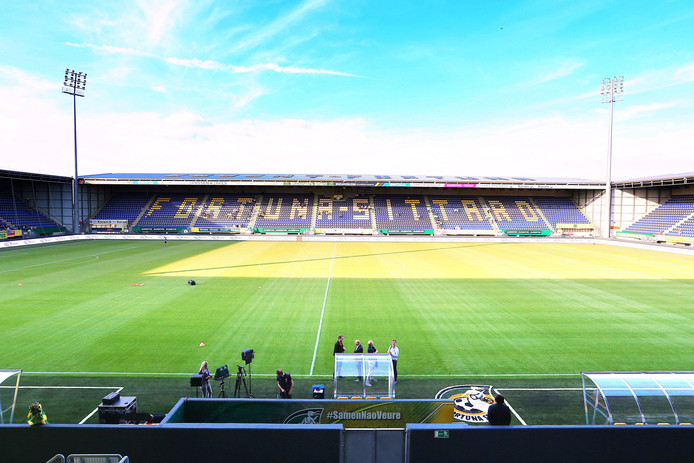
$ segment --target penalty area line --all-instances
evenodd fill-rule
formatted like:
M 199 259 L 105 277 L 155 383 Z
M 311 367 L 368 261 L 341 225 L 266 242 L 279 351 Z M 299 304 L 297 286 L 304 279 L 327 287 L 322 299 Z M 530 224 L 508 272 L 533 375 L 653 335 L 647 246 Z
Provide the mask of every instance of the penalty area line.
M 513 414 L 523 426 L 527 426 L 527 424 L 522 418 L 519 414 L 511 405 L 508 400 L 505 400 L 506 404 L 509 408 L 510 410 Z M 497 390 L 497 392 L 501 391 L 503 389 L 499 389 L 493 388 Z
M 313 357 L 312 361 L 309 375 L 312 376 L 313 374 L 317 352 L 324 316 L 328 293 L 330 284 L 336 249 L 337 242 L 335 242 L 331 259 L 330 267 L 326 287 L 319 325 L 317 333 L 317 336 L 314 348 Z

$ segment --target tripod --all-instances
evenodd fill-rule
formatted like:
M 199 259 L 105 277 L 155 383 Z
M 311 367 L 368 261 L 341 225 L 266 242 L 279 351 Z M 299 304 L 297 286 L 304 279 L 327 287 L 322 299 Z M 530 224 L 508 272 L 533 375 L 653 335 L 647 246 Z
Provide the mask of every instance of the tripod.
M 236 381 L 234 397 L 240 397 L 241 387 L 242 384 L 248 398 L 253 398 L 253 396 L 250 392 L 245 380 L 246 372 L 244 367 L 238 365 L 237 377 Z M 250 378 L 249 381 L 250 384 Z
M 225 390 L 225 388 L 224 379 L 222 379 L 220 383 L 220 386 L 221 390 L 218 396 L 218 398 L 227 398 L 228 396 Z

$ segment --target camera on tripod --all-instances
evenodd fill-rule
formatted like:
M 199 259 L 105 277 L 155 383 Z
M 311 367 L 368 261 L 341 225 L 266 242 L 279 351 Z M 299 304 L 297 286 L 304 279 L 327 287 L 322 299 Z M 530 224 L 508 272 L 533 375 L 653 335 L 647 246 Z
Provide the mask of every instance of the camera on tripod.
M 224 382 L 230 375 L 227 364 L 217 368 L 214 376 L 214 380 L 220 382 L 220 389 L 221 387 L 220 393 L 218 397 L 224 398 L 228 397 L 225 390 L 225 386 Z M 192 386 L 192 379 L 191 384 Z
M 254 398 L 252 391 L 252 385 L 251 381 L 252 377 L 251 370 L 251 363 L 254 357 L 254 349 L 243 349 L 241 356 L 242 359 L 248 367 L 248 374 L 244 365 L 237 364 L 237 374 L 234 397 L 240 397 L 242 388 L 244 389 L 247 397 Z M 248 376 L 248 386 L 246 383 L 246 376 Z

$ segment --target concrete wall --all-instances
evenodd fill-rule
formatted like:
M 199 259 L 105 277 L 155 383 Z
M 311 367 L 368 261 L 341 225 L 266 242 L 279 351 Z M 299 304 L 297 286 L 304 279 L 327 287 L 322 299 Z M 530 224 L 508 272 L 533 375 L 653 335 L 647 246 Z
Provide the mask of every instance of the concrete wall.
M 128 456 L 131 463 L 182 462 L 231 462 L 312 461 L 339 462 L 341 457 L 342 425 L 311 426 L 307 425 L 209 425 L 168 426 L 104 425 L 48 425 L 31 427 L 27 425 L 8 425 L 0 427 L 0 460 L 4 463 L 39 463 L 48 461 L 55 454 L 106 453 Z
M 590 426 L 556 427 L 545 426 L 479 427 L 471 426 L 463 428 L 452 426 L 448 429 L 448 438 L 435 437 L 434 430 L 447 428 L 434 425 L 408 425 L 407 436 L 409 462 L 432 461 L 536 463 L 541 462 L 581 463 L 592 462 L 628 463 L 677 462 L 692 461 L 694 426 Z

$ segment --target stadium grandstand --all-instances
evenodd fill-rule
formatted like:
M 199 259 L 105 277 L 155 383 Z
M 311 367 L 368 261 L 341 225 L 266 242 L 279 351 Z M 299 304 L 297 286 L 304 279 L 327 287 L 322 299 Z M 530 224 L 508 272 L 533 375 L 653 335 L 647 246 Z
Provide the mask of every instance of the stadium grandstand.
M 688 244 L 694 239 L 694 174 L 673 175 L 616 182 L 612 184 L 612 210 L 608 211 L 604 185 L 599 181 L 553 178 L 446 176 L 245 174 L 142 174 L 85 175 L 79 179 L 80 233 L 124 233 L 282 234 L 355 235 L 512 236 L 546 236 L 605 237 Z M 29 236 L 72 232 L 71 178 L 5 171 L 0 171 L 0 225 L 7 230 L 17 230 Z

